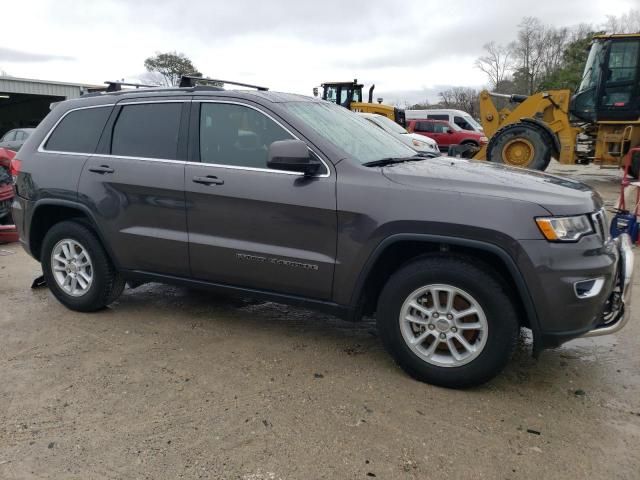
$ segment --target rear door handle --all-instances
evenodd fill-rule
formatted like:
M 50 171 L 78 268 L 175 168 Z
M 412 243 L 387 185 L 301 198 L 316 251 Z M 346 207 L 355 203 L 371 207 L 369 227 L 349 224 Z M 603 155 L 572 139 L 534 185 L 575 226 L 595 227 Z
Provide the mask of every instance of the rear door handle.
M 93 167 L 89 168 L 89 171 L 92 172 L 101 174 L 114 173 L 115 170 L 107 165 L 102 165 L 98 167 Z
M 224 180 L 218 178 L 218 177 L 211 175 L 207 175 L 209 176 L 197 176 L 193 177 L 192 182 L 197 183 L 205 185 L 222 185 L 224 184 Z

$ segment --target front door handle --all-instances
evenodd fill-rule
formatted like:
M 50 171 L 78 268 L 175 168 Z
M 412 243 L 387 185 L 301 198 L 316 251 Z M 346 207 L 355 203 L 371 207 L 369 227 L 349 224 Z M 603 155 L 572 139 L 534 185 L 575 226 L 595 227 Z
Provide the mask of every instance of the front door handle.
M 107 165 L 102 165 L 98 167 L 93 167 L 89 168 L 89 171 L 92 172 L 101 174 L 114 173 L 115 170 Z
M 205 185 L 222 185 L 224 184 L 224 180 L 218 178 L 218 177 L 211 175 L 207 175 L 209 176 L 196 176 L 192 179 L 194 183 L 197 183 Z

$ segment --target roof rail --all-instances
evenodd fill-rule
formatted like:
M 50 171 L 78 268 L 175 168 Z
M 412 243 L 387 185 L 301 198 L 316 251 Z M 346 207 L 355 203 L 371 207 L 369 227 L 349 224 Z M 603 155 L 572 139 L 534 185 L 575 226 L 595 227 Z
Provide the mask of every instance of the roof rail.
M 268 87 L 265 87 L 248 84 L 225 80 L 214 79 L 192 75 L 182 75 L 179 87 L 195 87 L 199 86 L 222 87 L 226 84 L 244 87 L 251 88 L 261 91 L 267 91 Z
M 126 86 L 138 88 L 149 88 L 158 87 L 158 85 L 148 85 L 144 84 L 130 83 L 118 81 L 105 81 L 104 83 L 107 85 L 106 92 L 113 92 L 122 90 L 122 86 Z

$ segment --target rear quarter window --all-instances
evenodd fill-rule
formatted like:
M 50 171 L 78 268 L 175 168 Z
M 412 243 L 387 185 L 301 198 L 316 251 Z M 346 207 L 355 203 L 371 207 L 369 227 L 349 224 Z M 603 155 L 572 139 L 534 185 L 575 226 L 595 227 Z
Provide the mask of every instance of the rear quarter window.
M 47 141 L 44 148 L 50 151 L 54 151 L 80 153 L 85 153 L 89 154 L 94 153 L 112 107 L 110 106 L 89 108 L 72 111 L 65 115 L 52 132 Z

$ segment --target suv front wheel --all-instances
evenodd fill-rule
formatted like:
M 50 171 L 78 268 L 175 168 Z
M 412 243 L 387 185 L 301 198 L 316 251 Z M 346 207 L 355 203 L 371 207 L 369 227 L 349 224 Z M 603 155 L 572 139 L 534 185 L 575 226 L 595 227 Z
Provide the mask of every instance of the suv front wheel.
M 114 268 L 103 247 L 93 231 L 83 224 L 75 221 L 64 221 L 53 226 L 47 233 L 43 241 L 41 260 L 44 277 L 50 290 L 61 303 L 72 310 L 87 312 L 99 310 L 116 300 L 124 288 L 126 282 Z
M 513 303 L 489 266 L 469 258 L 434 255 L 414 262 L 402 268 L 391 276 L 380 295 L 377 312 L 377 323 L 381 338 L 387 349 L 402 368 L 416 379 L 445 387 L 462 388 L 482 384 L 498 374 L 507 363 L 516 345 L 519 332 L 519 323 Z

